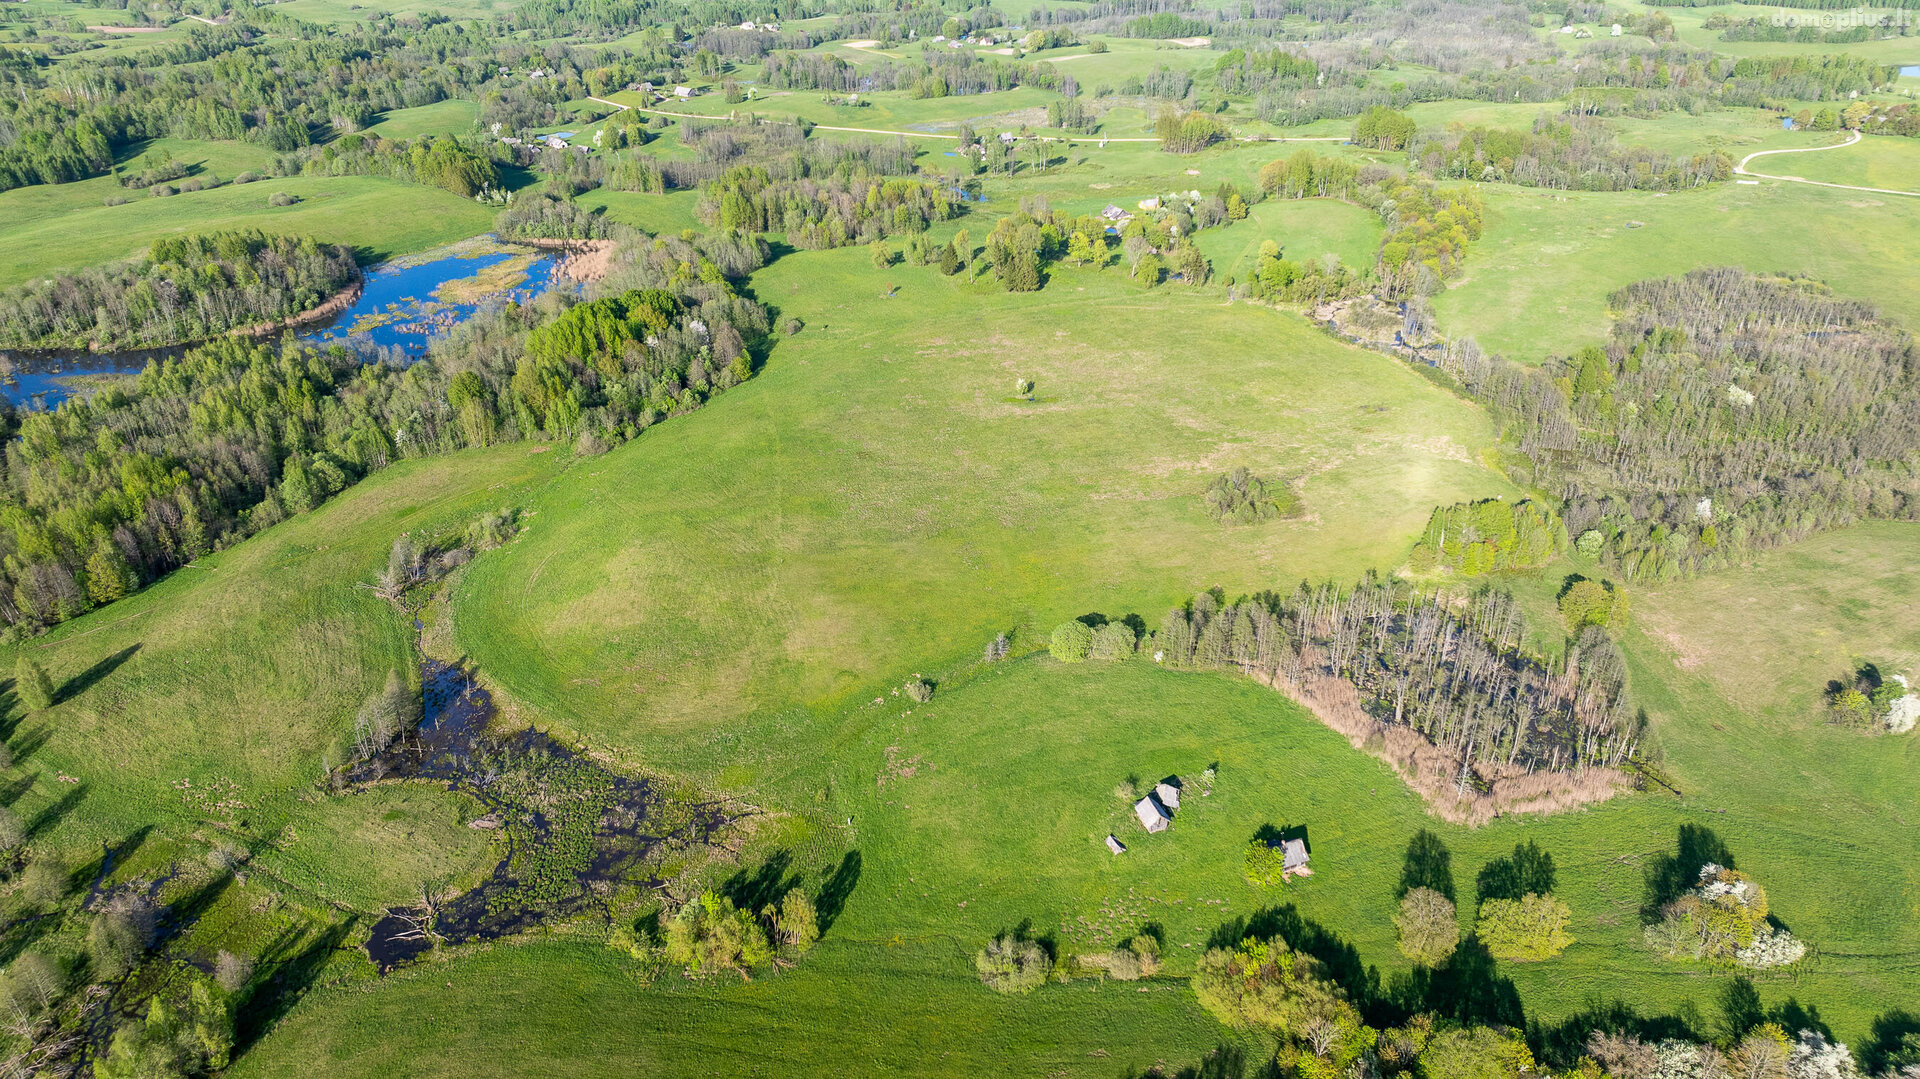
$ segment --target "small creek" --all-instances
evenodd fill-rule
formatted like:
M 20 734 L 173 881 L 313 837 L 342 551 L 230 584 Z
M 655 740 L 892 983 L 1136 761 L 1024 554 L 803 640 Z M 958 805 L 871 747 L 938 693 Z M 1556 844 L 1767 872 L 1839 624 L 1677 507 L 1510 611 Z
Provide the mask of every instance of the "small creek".
M 425 255 L 394 260 L 367 270 L 359 300 L 346 310 L 296 328 L 297 339 L 313 345 L 345 344 L 366 357 L 409 362 L 424 356 L 433 338 L 469 318 L 485 304 L 511 301 L 525 303 L 556 285 L 557 252 L 477 240 Z M 154 360 L 180 355 L 188 346 L 96 353 L 80 350 L 0 350 L 1 391 L 16 404 L 52 408 L 84 388 L 86 377 L 137 373 Z M 523 265 L 499 269 L 513 259 Z
M 374 760 L 358 765 L 347 777 L 357 785 L 394 779 L 438 781 L 477 800 L 489 811 L 474 826 L 498 828 L 509 838 L 506 855 L 477 887 L 442 901 L 431 915 L 422 908 L 391 908 L 374 927 L 366 950 L 383 974 L 432 948 L 434 935 L 447 944 L 503 937 L 595 908 L 615 889 L 628 886 L 659 887 L 661 862 L 675 852 L 708 845 L 739 816 L 724 803 L 691 801 L 659 792 L 651 781 L 622 776 L 533 729 L 495 736 L 487 732 L 495 711 L 489 695 L 461 666 L 429 659 L 422 665 L 424 715 L 418 728 Z

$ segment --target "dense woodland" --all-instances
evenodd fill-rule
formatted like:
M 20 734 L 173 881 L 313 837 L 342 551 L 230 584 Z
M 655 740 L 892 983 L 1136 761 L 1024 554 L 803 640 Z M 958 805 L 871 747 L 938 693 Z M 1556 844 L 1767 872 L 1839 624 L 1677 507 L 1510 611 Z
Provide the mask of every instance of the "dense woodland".
M 1536 369 L 1482 355 L 1470 342 L 1448 349 L 1440 365 L 1498 411 L 1532 467 L 1532 482 L 1562 498 L 1565 526 L 1583 552 L 1602 557 L 1628 577 L 1666 578 L 1726 564 L 1755 546 L 1768 546 L 1868 518 L 1915 519 L 1920 513 L 1920 352 L 1910 335 L 1879 321 L 1870 307 L 1838 298 L 1816 283 L 1716 269 L 1632 285 L 1610 298 L 1618 317 L 1609 344 Z
M 350 251 L 302 237 L 268 236 L 255 231 L 205 233 L 155 241 L 143 261 L 94 269 L 31 282 L 0 293 L 0 346 L 23 348 L 143 348 L 192 342 L 237 329 L 259 326 L 311 310 L 357 281 L 360 274 Z
M 625 243 L 593 301 L 569 307 L 557 296 L 536 306 L 488 309 L 433 344 L 428 359 L 404 368 L 365 363 L 347 351 L 224 340 L 148 366 L 132 383 L 69 399 L 53 412 L 6 413 L 8 438 L 0 492 L 0 613 L 13 634 L 58 622 L 117 599 L 176 567 L 322 502 L 360 477 L 399 459 L 522 439 L 555 440 L 595 453 L 671 415 L 688 411 L 751 375 L 751 348 L 769 332 L 766 309 L 740 296 L 704 250 L 674 238 Z M 716 245 L 730 267 L 756 269 L 766 257 L 766 247 L 736 238 Z

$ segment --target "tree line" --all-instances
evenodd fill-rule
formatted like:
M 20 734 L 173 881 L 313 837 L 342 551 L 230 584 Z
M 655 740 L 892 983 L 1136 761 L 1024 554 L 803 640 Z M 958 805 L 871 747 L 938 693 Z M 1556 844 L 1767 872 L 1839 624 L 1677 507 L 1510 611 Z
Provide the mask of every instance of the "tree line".
M 0 619 L 18 636 L 111 602 L 176 568 L 314 506 L 391 461 L 516 440 L 562 440 L 583 453 L 599 452 L 672 415 L 689 411 L 751 375 L 751 351 L 769 332 L 767 309 L 737 294 L 720 266 L 699 246 L 674 238 L 640 237 L 616 250 L 612 269 L 583 304 L 556 294 L 538 304 L 487 309 L 433 343 L 426 359 L 407 367 L 364 363 L 342 346 L 324 349 L 224 339 L 151 364 L 136 378 L 39 413 L 0 409 L 0 430 L 8 436 L 0 485 Z M 766 248 L 733 237 L 722 256 L 731 265 L 758 268 Z
M 320 244 L 310 238 L 262 234 L 254 229 L 165 238 L 153 242 L 144 260 L 40 279 L 0 292 L 0 346 L 20 348 L 148 348 L 196 341 L 230 331 L 283 319 L 314 308 L 358 279 L 359 271 L 351 253 L 341 246 Z

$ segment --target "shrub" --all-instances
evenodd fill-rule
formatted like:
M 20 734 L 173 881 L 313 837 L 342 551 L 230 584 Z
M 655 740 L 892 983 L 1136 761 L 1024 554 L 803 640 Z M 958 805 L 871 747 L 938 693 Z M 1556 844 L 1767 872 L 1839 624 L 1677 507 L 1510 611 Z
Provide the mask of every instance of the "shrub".
M 39 711 L 51 707 L 54 702 L 55 691 L 49 675 L 39 663 L 23 652 L 16 661 L 15 682 L 15 692 L 23 705 L 31 711 Z
M 247 170 L 236 175 L 232 182 L 237 185 L 255 182 L 263 178 L 261 175 L 251 170 Z
M 284 192 L 275 192 L 268 197 L 268 205 L 275 207 L 285 207 L 293 205 L 298 201 L 296 197 Z
M 1082 622 L 1076 620 L 1063 623 L 1054 629 L 1050 637 L 1049 650 L 1054 658 L 1063 662 L 1082 662 L 1090 655 L 1094 632 Z
M 777 938 L 781 944 L 797 953 L 805 953 L 818 941 L 820 934 L 816 904 L 802 889 L 795 888 L 788 891 L 782 898 L 779 908 L 771 914 Z
M 1569 633 L 1577 634 L 1586 626 L 1618 627 L 1625 624 L 1628 604 L 1625 591 L 1608 582 L 1601 582 L 1578 577 L 1571 578 L 1559 599 L 1559 609 L 1565 620 Z
M 750 911 L 740 909 L 728 898 L 710 891 L 682 908 L 668 924 L 665 949 L 668 959 L 687 968 L 690 973 L 703 974 L 726 970 L 742 970 L 770 961 L 771 952 L 767 937 Z
M 933 695 L 934 689 L 932 684 L 922 679 L 916 678 L 905 684 L 904 691 L 911 700 L 917 703 L 927 703 Z
M 976 967 L 980 980 L 991 989 L 1003 993 L 1027 993 L 1045 982 L 1051 965 L 1045 952 L 1036 942 L 1008 933 L 995 938 L 976 955 Z
M 27 868 L 22 879 L 22 889 L 26 897 L 35 904 L 45 907 L 55 906 L 66 897 L 71 885 L 70 871 L 58 854 L 47 853 L 39 856 Z
M 1761 969 L 1790 964 L 1804 957 L 1807 947 L 1783 930 L 1776 929 L 1768 922 L 1769 903 L 1764 888 L 1744 875 L 1711 862 L 1701 867 L 1698 884 L 1662 910 L 1662 919 L 1646 928 L 1645 938 L 1654 951 L 1669 958 L 1733 962 Z
M 11 809 L 0 807 L 0 851 L 13 851 L 25 840 L 25 829 L 18 817 Z
M 1093 633 L 1089 655 L 1091 659 L 1105 661 L 1121 661 L 1133 654 L 1138 640 L 1131 626 L 1124 623 L 1112 622 L 1101 627 Z
M 1399 947 L 1403 955 L 1422 965 L 1436 966 L 1452 955 L 1458 945 L 1459 929 L 1455 904 L 1444 895 L 1431 888 L 1417 887 L 1407 891 L 1393 920 L 1399 932 Z
M 150 196 L 159 198 L 170 197 L 178 193 L 177 189 L 170 185 L 166 184 L 155 184 L 149 190 Z
M 88 949 L 92 958 L 94 974 L 99 981 L 116 980 L 131 972 L 152 943 L 157 922 L 157 912 L 152 902 L 143 895 L 125 893 L 117 897 L 93 919 L 88 932 Z
M 1204 493 L 1205 506 L 1208 516 L 1216 522 L 1240 524 L 1249 524 L 1273 519 L 1281 515 L 1284 504 L 1290 500 L 1287 492 L 1280 485 L 1254 475 L 1245 467 L 1237 467 L 1230 472 L 1217 477 Z
M 1566 928 L 1571 916 L 1570 908 L 1551 896 L 1529 893 L 1518 899 L 1494 899 L 1481 904 L 1476 930 L 1481 941 L 1495 958 L 1525 961 L 1543 960 L 1557 956 L 1573 941 Z
M 1327 976 L 1321 963 L 1308 953 L 1292 951 L 1282 939 L 1246 939 L 1233 949 L 1211 948 L 1199 961 L 1192 983 L 1199 1002 L 1222 1021 L 1236 1027 L 1255 1026 L 1285 1037 L 1300 1037 L 1318 1020 L 1353 1012 L 1337 985 Z
M 109 206 L 115 206 L 127 204 L 128 199 L 121 195 L 115 194 L 106 196 L 104 200 L 104 205 Z
M 218 952 L 215 967 L 214 976 L 217 983 L 225 992 L 232 994 L 240 992 L 251 979 L 255 964 L 251 957 L 237 954 L 223 949 Z
M 1248 843 L 1244 853 L 1244 874 L 1250 883 L 1262 886 L 1285 883 L 1284 864 L 1284 850 L 1261 839 L 1257 838 Z

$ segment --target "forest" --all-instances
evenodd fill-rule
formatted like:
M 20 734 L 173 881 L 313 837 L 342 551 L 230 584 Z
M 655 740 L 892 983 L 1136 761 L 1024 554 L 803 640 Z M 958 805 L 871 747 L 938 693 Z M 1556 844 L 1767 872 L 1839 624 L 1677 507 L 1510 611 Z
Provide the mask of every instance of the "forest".
M 1534 369 L 1484 355 L 1468 341 L 1447 350 L 1439 365 L 1505 419 L 1510 436 L 1531 463 L 1533 483 L 1559 494 L 1565 526 L 1577 546 L 1617 567 L 1628 578 L 1666 579 L 1728 564 L 1744 553 L 1864 519 L 1915 519 L 1920 509 L 1920 404 L 1920 351 L 1906 332 L 1879 320 L 1866 304 L 1839 298 L 1817 283 L 1720 268 L 1630 285 L 1609 299 L 1617 315 L 1609 343 Z
M 254 230 L 198 234 L 155 241 L 144 259 L 136 263 L 90 269 L 21 285 L 0 293 L 0 346 L 23 348 L 147 348 L 195 342 L 226 332 L 271 324 L 315 308 L 359 279 L 359 270 L 350 251 L 303 237 L 267 236 Z
M 392 461 L 521 439 L 559 441 L 582 453 L 599 453 L 668 416 L 689 411 L 751 375 L 751 351 L 769 332 L 767 311 L 739 294 L 702 249 L 681 240 L 639 236 L 620 248 L 596 300 L 584 303 L 491 308 L 435 342 L 427 359 L 404 368 L 363 363 L 345 350 L 224 340 L 149 365 L 130 386 L 69 399 L 53 412 L 5 412 L 6 458 L 0 496 L 0 615 L 16 638 L 114 600 L 191 561 L 304 511 Z M 758 267 L 767 249 L 733 242 L 721 258 L 741 272 Z M 189 241 L 162 241 L 184 251 Z

